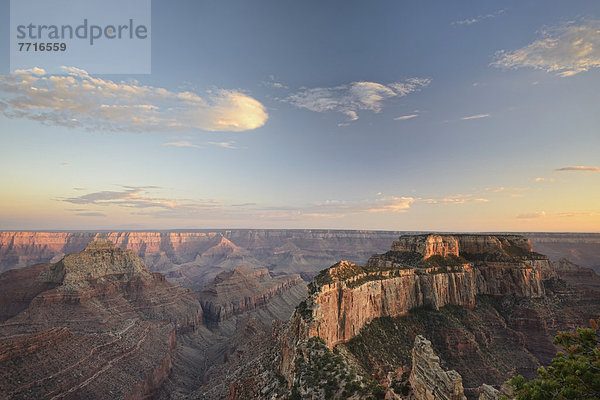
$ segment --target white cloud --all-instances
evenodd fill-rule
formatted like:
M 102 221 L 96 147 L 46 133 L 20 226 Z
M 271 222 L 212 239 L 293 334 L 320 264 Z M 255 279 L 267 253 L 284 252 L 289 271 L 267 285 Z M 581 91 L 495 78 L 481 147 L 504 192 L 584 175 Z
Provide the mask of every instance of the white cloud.
M 557 169 L 555 170 L 558 171 L 574 171 L 593 172 L 598 172 L 600 171 L 600 167 L 582 166 L 571 166 L 569 167 L 565 167 Z
M 402 97 L 428 86 L 432 80 L 425 78 L 411 78 L 401 82 L 396 82 L 385 85 L 380 83 L 363 81 L 333 87 L 304 89 L 287 97 L 284 101 L 300 108 L 304 108 L 316 112 L 337 112 L 345 114 L 350 121 L 358 120 L 358 111 L 366 110 L 378 113 L 383 109 L 383 102 L 388 99 L 396 97 Z
M 136 132 L 158 131 L 177 132 L 187 132 L 200 130 L 213 131 L 243 131 L 255 129 L 264 125 L 268 117 L 264 106 L 257 100 L 239 91 L 221 89 L 210 91 L 205 98 L 189 91 L 175 92 L 163 88 L 142 85 L 137 82 L 115 82 L 90 76 L 86 71 L 71 67 L 63 67 L 66 75 L 49 75 L 39 68 L 18 71 L 12 75 L 0 76 L 0 90 L 3 94 L 0 104 L 0 112 L 8 118 L 25 118 L 38 121 L 44 124 L 100 130 Z
M 416 114 L 412 114 L 408 115 L 405 115 L 394 118 L 394 120 L 400 120 L 398 121 L 406 120 L 418 117 L 420 115 Z
M 491 116 L 490 114 L 474 114 L 476 115 L 466 116 L 462 117 L 461 120 L 471 120 L 478 119 L 487 118 Z
M 180 147 L 197 148 L 201 148 L 203 147 L 195 144 L 193 144 L 187 141 L 180 141 L 178 142 L 171 142 L 163 143 L 162 146 L 173 147 Z
M 452 24 L 455 25 L 470 25 L 478 23 L 484 20 L 497 17 L 504 14 L 505 10 L 502 9 L 492 13 L 480 15 L 473 17 L 453 22 Z
M 595 68 L 600 68 L 600 22 L 592 21 L 578 25 L 571 24 L 543 31 L 541 38 L 519 49 L 512 51 L 501 51 L 496 54 L 496 61 L 490 64 L 497 67 L 510 68 L 528 67 L 555 73 L 562 77 L 571 76 Z

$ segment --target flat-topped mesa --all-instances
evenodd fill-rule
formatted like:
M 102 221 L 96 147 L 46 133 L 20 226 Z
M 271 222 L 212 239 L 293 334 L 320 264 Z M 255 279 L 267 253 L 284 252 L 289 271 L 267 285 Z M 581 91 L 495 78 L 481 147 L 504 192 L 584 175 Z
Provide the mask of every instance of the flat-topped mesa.
M 460 305 L 469 308 L 474 307 L 477 295 L 505 296 L 512 295 L 518 298 L 534 298 L 544 296 L 543 277 L 543 266 L 550 263 L 546 257 L 533 252 L 527 238 L 515 235 L 430 235 L 401 236 L 392 246 L 392 250 L 386 253 L 372 256 L 364 267 L 342 261 L 319 273 L 309 285 L 309 297 L 298 306 L 295 317 L 303 320 L 293 323 L 301 337 L 317 336 L 323 338 L 329 348 L 348 341 L 358 334 L 363 326 L 378 317 L 387 316 L 395 317 L 407 314 L 413 308 L 426 306 L 438 309 L 448 304 Z
M 528 238 L 518 235 L 494 235 L 460 234 L 451 235 L 447 234 L 428 234 L 424 235 L 412 235 L 402 236 L 392 244 L 391 252 L 418 253 L 425 259 L 434 256 L 446 257 L 450 255 L 459 256 L 471 261 L 511 261 L 515 259 L 525 258 L 534 259 L 544 257 L 534 252 Z
M 458 240 L 453 236 L 432 234 L 429 235 L 402 236 L 392 244 L 391 251 L 400 252 L 404 252 L 419 253 L 425 258 L 435 255 L 445 257 L 451 254 L 459 257 L 459 245 Z
M 152 272 L 145 266 L 143 261 L 137 254 L 130 250 L 124 250 L 115 246 L 113 242 L 107 239 L 100 239 L 89 243 L 83 251 L 65 256 L 62 260 L 50 266 L 40 274 L 38 280 L 61 284 L 66 287 L 77 286 L 87 281 L 101 278 L 122 279 L 129 279 L 135 276 L 142 278 L 151 278 Z

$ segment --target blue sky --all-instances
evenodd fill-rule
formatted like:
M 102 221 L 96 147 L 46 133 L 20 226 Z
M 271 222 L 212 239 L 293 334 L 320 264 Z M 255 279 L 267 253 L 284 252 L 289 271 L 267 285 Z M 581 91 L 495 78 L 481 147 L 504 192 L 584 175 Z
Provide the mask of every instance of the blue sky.
M 92 75 L 72 65 L 57 77 L 36 69 L 9 75 L 8 39 L 0 43 L 0 169 L 0 229 L 316 228 L 476 231 L 600 231 L 599 89 L 600 77 L 600 3 L 593 1 L 468 1 L 454 2 L 412 1 L 237 1 L 153 1 L 152 6 L 152 75 Z M 9 37 L 7 13 L 1 12 L 0 37 Z M 49 90 L 51 102 L 32 88 Z M 9 1 L 1 0 L 0 5 L 6 11 Z

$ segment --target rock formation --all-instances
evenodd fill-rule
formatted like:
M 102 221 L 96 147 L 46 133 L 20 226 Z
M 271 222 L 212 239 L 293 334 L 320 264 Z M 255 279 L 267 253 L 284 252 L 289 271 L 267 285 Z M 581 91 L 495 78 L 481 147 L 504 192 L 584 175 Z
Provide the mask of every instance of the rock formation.
M 444 371 L 439 364 L 439 357 L 436 356 L 431 346 L 431 342 L 419 335 L 415 339 L 414 346 L 412 352 L 412 366 L 410 378 L 410 382 L 413 393 L 416 400 L 466 400 L 464 393 L 461 375 L 455 371 Z
M 285 378 L 289 388 L 303 383 L 297 372 L 299 355 L 312 337 L 322 338 L 327 346 L 340 354 L 349 352 L 348 359 L 364 368 L 364 375 L 399 393 L 408 390 L 402 372 L 411 370 L 412 343 L 419 334 L 431 340 L 431 346 L 442 358 L 441 367 L 457 370 L 465 383 L 464 394 L 468 399 L 492 399 L 508 392 L 498 390 L 509 377 L 519 373 L 531 379 L 540 365 L 548 365 L 557 350 L 552 341 L 556 331 L 586 325 L 588 319 L 600 314 L 600 278 L 590 269 L 578 267 L 564 260 L 555 265 L 545 256 L 535 252 L 527 238 L 515 235 L 462 235 L 416 235 L 400 238 L 393 243 L 391 251 L 371 257 L 364 267 L 343 261 L 318 274 L 310 284 L 308 298 L 298 306 L 287 327 L 280 335 L 278 372 Z M 421 397 L 439 385 L 422 383 Z M 442 394 L 430 394 L 431 398 L 444 398 Z M 453 393 L 446 384 L 443 392 Z M 412 387 L 415 394 L 421 389 Z
M 34 266 L 10 271 L 0 276 L 0 372 L 0 386 L 4 395 L 10 398 L 90 398 L 103 399 L 144 398 L 157 388 L 170 371 L 177 333 L 196 329 L 202 321 L 202 311 L 199 302 L 191 292 L 168 283 L 162 275 L 149 271 L 133 251 L 115 248 L 110 240 L 89 243 L 84 251 L 70 255 L 55 264 Z
M 305 288 L 306 285 L 299 275 L 294 274 L 290 275 L 271 276 L 268 269 L 252 269 L 246 266 L 237 266 L 233 270 L 220 273 L 215 279 L 213 283 L 204 289 L 199 295 L 203 308 L 206 321 L 216 323 L 222 322 L 234 315 L 244 313 L 256 309 L 265 305 L 274 297 L 282 294 L 298 284 Z
M 501 296 L 510 294 L 519 297 L 540 297 L 544 295 L 540 264 L 549 264 L 547 258 L 532 252 L 527 239 L 514 237 L 426 235 L 428 236 L 403 236 L 392 244 L 392 251 L 382 255 L 373 256 L 363 268 L 347 262 L 340 263 L 318 275 L 312 283 L 313 292 L 306 302 L 307 310 L 308 337 L 318 336 L 324 339 L 330 348 L 355 336 L 365 324 L 378 317 L 403 315 L 415 307 L 428 306 L 438 309 L 447 304 L 455 304 L 473 308 L 477 294 Z M 463 245 L 469 259 L 461 258 Z M 516 244 L 508 244 L 509 240 Z

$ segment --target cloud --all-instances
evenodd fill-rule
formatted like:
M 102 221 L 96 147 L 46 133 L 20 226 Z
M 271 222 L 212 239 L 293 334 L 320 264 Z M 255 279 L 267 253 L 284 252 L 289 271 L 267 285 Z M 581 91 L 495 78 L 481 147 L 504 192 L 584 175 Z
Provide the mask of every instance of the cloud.
M 187 141 L 180 141 L 178 142 L 171 142 L 163 143 L 162 146 L 173 147 L 180 147 L 197 148 L 201 148 L 203 147 L 195 144 L 193 144 Z
M 456 194 L 438 198 L 419 198 L 415 201 L 431 204 L 439 204 L 446 205 L 453 204 L 478 203 L 489 202 L 489 200 L 484 198 L 474 198 L 472 194 Z
M 106 217 L 107 215 L 103 213 L 99 212 L 81 212 L 75 214 L 76 216 L 91 217 Z
M 555 73 L 562 77 L 566 77 L 595 68 L 600 68 L 600 21 L 591 21 L 580 25 L 569 24 L 543 31 L 539 39 L 519 49 L 512 51 L 503 50 L 496 53 L 496 60 L 491 65 L 496 67 L 509 68 L 529 67 Z
M 168 214 L 172 216 L 189 215 L 200 211 L 213 210 L 217 207 L 219 207 L 219 203 L 214 201 L 203 201 L 185 200 L 161 197 L 153 193 L 162 189 L 155 186 L 122 186 L 122 190 L 93 192 L 79 196 L 59 199 L 61 201 L 73 204 L 82 205 L 109 206 L 113 206 L 130 209 L 141 209 L 148 210 L 154 213 L 161 211 L 163 215 Z
M 516 217 L 516 218 L 521 219 L 530 219 L 541 218 L 546 216 L 546 213 L 543 211 L 539 212 L 537 212 L 518 214 Z
M 222 148 L 233 149 L 237 149 L 236 145 L 235 147 L 234 144 L 236 142 L 230 141 L 226 141 L 222 142 L 207 142 L 207 144 L 217 146 Z
M 269 80 L 267 81 L 262 81 L 263 85 L 269 87 L 277 89 L 288 89 L 288 86 L 287 86 L 280 82 L 276 81 L 275 76 L 273 75 L 269 75 Z
M 386 212 L 392 212 L 396 213 L 409 211 L 408 210 L 415 199 L 411 197 L 387 197 L 385 198 L 377 199 L 374 204 L 370 207 L 364 209 L 363 212 L 373 213 Z
M 428 86 L 432 80 L 425 78 L 411 78 L 404 81 L 391 83 L 386 85 L 374 82 L 360 81 L 333 87 L 304 89 L 287 97 L 284 101 L 297 107 L 307 109 L 314 112 L 337 112 L 345 114 L 351 122 L 359 119 L 358 112 L 366 110 L 378 113 L 383 109 L 383 102 L 388 99 L 396 97 L 402 97 Z
M 80 127 L 90 130 L 100 130 L 124 132 L 191 132 L 200 130 L 211 131 L 243 131 L 255 129 L 264 125 L 268 117 L 265 107 L 257 100 L 239 91 L 219 89 L 209 91 L 205 98 L 188 91 L 177 92 L 158 87 L 142 85 L 136 81 L 126 82 L 115 82 L 90 76 L 86 71 L 71 67 L 62 67 L 66 75 L 49 75 L 42 69 L 18 70 L 15 74 L 0 76 L 0 90 L 3 94 L 0 101 L 0 113 L 9 118 L 24 118 L 37 121 L 43 124 L 70 127 Z
M 536 182 L 541 182 L 546 180 L 546 179 L 541 177 L 537 177 L 533 180 Z
M 470 25 L 478 23 L 484 20 L 494 18 L 504 14 L 506 10 L 502 9 L 495 12 L 487 14 L 479 15 L 475 17 L 465 19 L 457 21 L 452 22 L 452 25 Z
M 565 167 L 557 169 L 555 170 L 558 171 L 579 171 L 594 172 L 598 172 L 600 171 L 600 167 L 580 166 L 568 166 L 570 167 Z
M 406 120 L 418 117 L 420 115 L 416 114 L 412 114 L 408 115 L 405 115 L 394 118 L 394 120 L 400 120 L 398 121 Z
M 461 117 L 461 120 L 470 120 L 486 118 L 491 117 L 491 115 L 489 114 L 476 114 L 474 115 L 473 115 Z
M 63 162 L 62 161 L 61 166 L 70 166 L 73 164 L 70 162 Z

